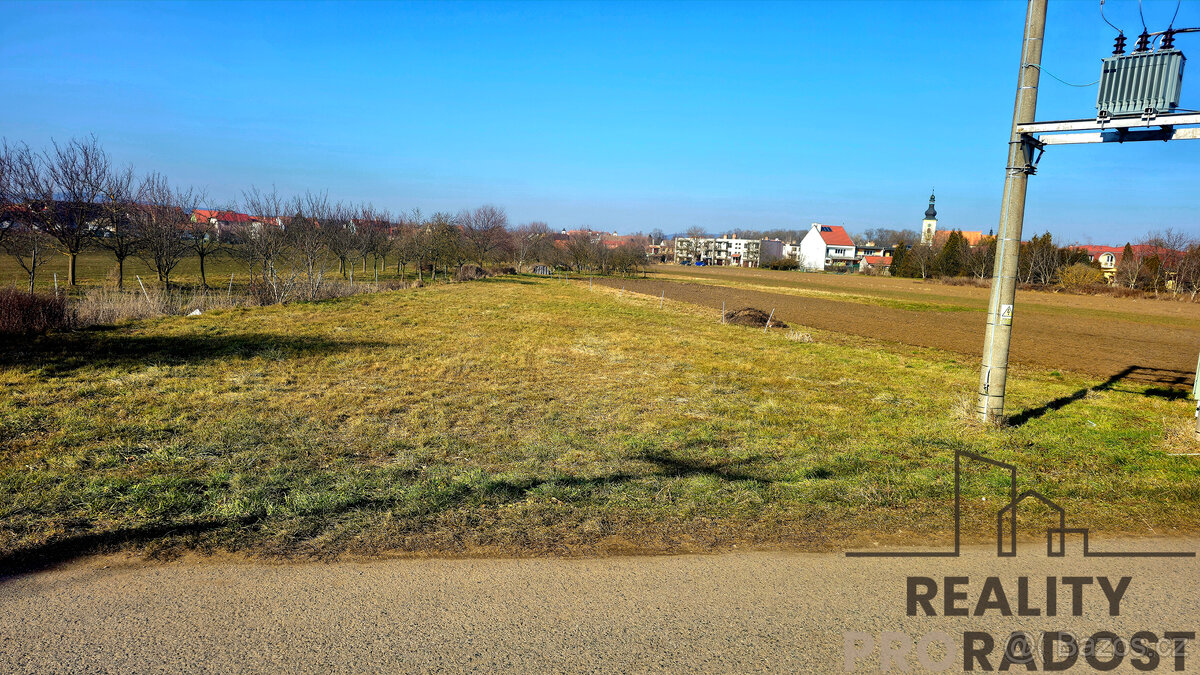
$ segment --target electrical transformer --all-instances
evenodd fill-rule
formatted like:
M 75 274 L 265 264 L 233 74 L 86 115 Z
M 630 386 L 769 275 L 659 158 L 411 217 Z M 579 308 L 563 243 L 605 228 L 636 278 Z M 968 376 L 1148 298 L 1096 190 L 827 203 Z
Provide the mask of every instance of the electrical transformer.
M 1179 49 L 1160 49 L 1156 51 L 1146 51 L 1115 55 L 1102 60 L 1103 66 L 1096 105 L 1100 117 L 1168 113 L 1173 112 L 1179 104 L 1185 58 Z

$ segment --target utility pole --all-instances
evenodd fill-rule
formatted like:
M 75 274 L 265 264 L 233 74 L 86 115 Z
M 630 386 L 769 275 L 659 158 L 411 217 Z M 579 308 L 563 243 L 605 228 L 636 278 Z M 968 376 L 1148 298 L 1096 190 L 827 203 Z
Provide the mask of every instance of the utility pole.
M 1034 151 L 1039 147 L 1038 143 L 1018 130 L 1018 125 L 1034 123 L 1046 14 L 1047 0 L 1028 0 L 1020 67 L 1009 146 L 992 288 L 989 303 L 977 411 L 982 422 L 997 422 L 1003 419 L 1003 414 L 1017 273 L 1028 177 L 1035 171 Z

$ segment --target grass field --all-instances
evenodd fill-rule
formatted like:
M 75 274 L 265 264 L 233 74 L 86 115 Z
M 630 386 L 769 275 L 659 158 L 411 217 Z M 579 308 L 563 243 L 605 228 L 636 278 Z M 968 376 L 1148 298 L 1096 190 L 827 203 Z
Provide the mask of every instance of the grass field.
M 86 251 L 77 258 L 78 290 L 106 286 L 116 286 L 116 262 L 109 253 L 101 251 Z M 225 252 L 206 259 L 205 274 L 209 287 L 226 290 L 233 274 L 233 293 L 244 290 L 249 281 L 249 275 L 245 265 Z M 60 289 L 66 289 L 68 263 L 65 255 L 53 254 L 45 265 L 38 270 L 35 286 L 42 291 L 54 289 L 56 273 Z M 124 266 L 123 275 L 126 288 L 137 288 L 137 276 L 149 287 L 156 287 L 160 285 L 155 271 L 138 258 L 128 258 Z M 192 255 L 183 259 L 171 274 L 171 284 L 185 286 L 199 286 L 201 282 L 198 259 Z M 1 256 L 0 261 L 0 285 L 28 288 L 28 279 L 25 272 L 9 256 Z M 366 270 L 362 271 L 360 259 L 355 269 L 356 281 L 375 280 L 368 257 Z M 389 268 L 380 269 L 379 280 L 399 279 L 393 261 Z M 328 274 L 330 278 L 339 278 L 337 264 L 335 260 Z M 409 278 L 414 274 L 411 264 L 407 269 Z
M 0 565 L 38 559 L 50 561 L 101 548 L 218 548 L 291 555 L 410 553 L 572 554 L 723 549 L 737 544 L 821 548 L 876 541 L 919 543 L 949 539 L 953 452 L 963 448 L 1019 465 L 1022 488 L 1036 488 L 1067 507 L 1069 524 L 1113 532 L 1166 534 L 1194 530 L 1200 521 L 1200 466 L 1190 437 L 1191 403 L 1166 389 L 1043 369 L 1016 368 L 1009 403 L 1017 423 L 1005 429 L 976 427 L 969 419 L 977 364 L 953 354 L 793 326 L 792 332 L 722 325 L 708 309 L 600 288 L 521 276 L 281 306 L 219 310 L 196 317 L 170 317 L 10 344 L 0 352 Z M 1002 474 L 972 467 L 966 478 L 966 528 L 975 537 L 994 529 L 990 509 L 1008 488 Z M 1044 514 L 1028 508 L 1022 518 L 1028 536 Z

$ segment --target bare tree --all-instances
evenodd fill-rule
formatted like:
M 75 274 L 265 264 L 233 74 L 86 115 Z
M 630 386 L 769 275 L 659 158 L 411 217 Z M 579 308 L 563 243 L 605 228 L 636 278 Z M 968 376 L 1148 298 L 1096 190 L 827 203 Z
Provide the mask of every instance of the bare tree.
M 390 243 L 388 233 L 390 226 L 391 214 L 384 210 L 380 210 L 368 204 L 361 207 L 356 227 L 359 233 L 364 272 L 367 255 L 372 258 L 374 278 L 377 282 L 380 259 L 386 264 L 386 257 Z
M 20 267 L 25 271 L 28 281 L 29 294 L 33 296 L 37 272 L 49 259 L 48 255 L 51 251 L 49 238 L 39 231 L 31 222 L 17 222 L 12 224 L 7 228 L 8 232 L 2 242 L 4 251 L 17 262 Z
M 610 252 L 609 259 L 614 269 L 624 275 L 631 273 L 635 274 L 640 270 L 644 272 L 645 268 L 648 264 L 648 258 L 646 252 L 646 242 L 643 238 L 624 242 Z
M 433 243 L 433 226 L 432 219 L 425 219 L 419 208 L 414 208 L 410 213 L 409 218 L 414 228 L 411 236 L 413 251 L 413 259 L 416 264 L 418 273 L 418 283 L 424 283 L 423 275 L 425 264 L 430 263 L 432 272 L 437 269 L 432 265 L 434 260 Z
M 256 220 L 243 228 L 242 237 L 243 258 L 248 261 L 253 280 L 253 271 L 257 266 L 262 284 L 260 298 L 278 304 L 285 303 L 296 289 L 299 279 L 299 266 L 291 259 L 289 242 L 282 225 L 285 218 L 287 206 L 274 187 L 269 193 L 253 187 L 243 193 L 245 207 Z
M 518 272 L 523 271 L 523 267 L 526 262 L 539 259 L 543 254 L 549 241 L 550 231 L 547 223 L 536 221 L 518 227 L 512 236 L 513 252 L 516 259 Z
M 422 259 L 421 242 L 421 237 L 423 225 L 419 208 L 406 213 L 401 212 L 393 226 L 389 228 L 388 235 L 389 242 L 388 251 L 396 257 L 396 274 L 403 281 L 407 272 L 407 268 L 410 263 L 417 263 L 419 279 L 421 275 L 420 264 Z
M 351 278 L 353 273 L 352 264 L 361 247 L 361 240 L 356 229 L 355 219 L 356 215 L 352 206 L 340 203 L 330 209 L 327 221 L 321 225 L 325 231 L 327 244 L 331 252 L 339 260 L 339 272 L 344 279 Z
M 295 214 L 291 219 L 285 232 L 288 240 L 298 256 L 304 277 L 304 293 L 309 300 L 317 298 L 330 266 L 329 232 L 331 231 L 333 210 L 329 204 L 326 193 L 307 192 L 304 196 L 295 198 L 293 209 Z
M 476 261 L 480 267 L 484 267 L 486 263 L 505 250 L 511 245 L 508 229 L 508 219 L 503 209 L 490 205 L 485 205 L 469 212 L 463 212 L 458 218 L 462 231 L 465 256 Z
M 102 211 L 103 226 L 95 241 L 98 246 L 109 251 L 115 258 L 117 265 L 117 288 L 123 289 L 124 268 L 125 260 L 139 252 L 144 244 L 144 233 L 139 226 L 139 219 L 135 209 L 139 208 L 133 168 L 128 166 L 125 170 L 112 172 L 104 190 L 105 198 Z
M 1190 243 L 1190 238 L 1187 234 L 1168 228 L 1164 230 L 1151 233 L 1144 242 L 1151 247 L 1157 259 L 1158 264 L 1154 266 L 1153 271 L 1155 278 L 1151 279 L 1151 284 L 1157 293 L 1160 287 L 1170 290 L 1174 296 L 1184 291 L 1178 282 L 1180 267 L 1186 256 L 1186 251 Z
M 0 246 L 16 222 L 17 214 L 22 211 L 12 185 L 12 161 L 10 148 L 6 140 L 0 140 Z
M 1193 240 L 1187 247 L 1185 253 L 1179 263 L 1176 283 L 1182 293 L 1188 293 L 1190 301 L 1194 302 L 1200 292 L 1200 241 Z
M 190 250 L 184 234 L 190 222 L 192 213 L 203 199 L 203 194 L 189 188 L 185 190 L 173 188 L 165 176 L 152 172 L 142 180 L 137 192 L 137 208 L 132 209 L 136 219 L 136 227 L 141 231 L 142 241 L 138 254 L 146 264 L 155 270 L 165 289 L 170 290 L 170 275 Z
M 1136 288 L 1141 278 L 1143 269 L 1143 256 L 1141 247 L 1135 249 L 1131 244 L 1127 243 L 1124 248 L 1116 270 L 1116 278 L 1119 283 L 1131 289 Z
M 987 278 L 993 272 L 995 259 L 996 247 L 994 238 L 985 238 L 982 242 L 971 248 L 966 261 L 966 271 L 976 278 L 981 279 Z
M 927 279 L 933 272 L 935 263 L 937 256 L 937 252 L 931 245 L 923 244 L 918 244 L 909 249 L 905 256 L 905 264 L 911 267 L 912 271 L 918 275 L 923 279 Z
M 437 266 L 441 265 L 445 274 L 449 279 L 451 266 L 457 266 L 465 262 L 464 247 L 462 239 L 462 230 L 456 218 L 445 212 L 437 212 L 432 215 L 429 222 L 429 241 L 430 261 L 433 265 L 433 280 L 436 280 Z
M 1050 233 L 1047 232 L 1040 236 L 1034 236 L 1027 242 L 1022 244 L 1019 252 L 1018 265 L 1018 280 L 1024 283 L 1039 284 L 1047 284 L 1052 282 L 1061 264 L 1061 252 L 1058 246 L 1054 244 Z
M 222 239 L 219 227 L 208 219 L 198 216 L 193 212 L 185 225 L 184 236 L 189 248 L 197 256 L 202 288 L 208 289 L 206 274 L 206 262 L 226 250 L 226 243 Z M 227 205 L 216 208 L 217 213 L 234 211 L 231 205 Z
M 111 161 L 94 136 L 86 138 L 75 138 L 62 145 L 52 141 L 53 148 L 42 155 L 41 179 L 31 177 L 28 187 L 32 188 L 30 196 L 36 196 L 43 215 L 41 228 L 56 241 L 58 247 L 68 258 L 68 285 L 77 285 L 76 265 L 78 256 L 91 240 L 93 224 L 102 216 L 105 185 L 110 183 Z
M 568 236 L 565 248 L 566 257 L 573 268 L 580 271 L 591 265 L 599 263 L 596 259 L 596 251 L 590 236 L 586 233 L 576 233 Z

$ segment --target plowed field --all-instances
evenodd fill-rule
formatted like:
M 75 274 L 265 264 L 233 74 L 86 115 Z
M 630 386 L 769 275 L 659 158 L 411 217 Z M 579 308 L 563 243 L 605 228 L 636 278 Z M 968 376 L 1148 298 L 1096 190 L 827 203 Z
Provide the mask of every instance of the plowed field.
M 791 324 L 979 356 L 982 350 L 988 289 L 874 277 L 809 274 L 763 270 L 675 268 L 661 265 L 650 279 L 598 279 L 594 282 L 656 297 L 665 289 L 667 298 L 719 309 L 723 302 L 730 309 L 747 306 L 760 308 Z M 1011 357 L 1016 363 L 1190 388 L 1200 346 L 1200 305 L 1158 300 L 1083 296 L 1024 291 L 1017 296 Z

